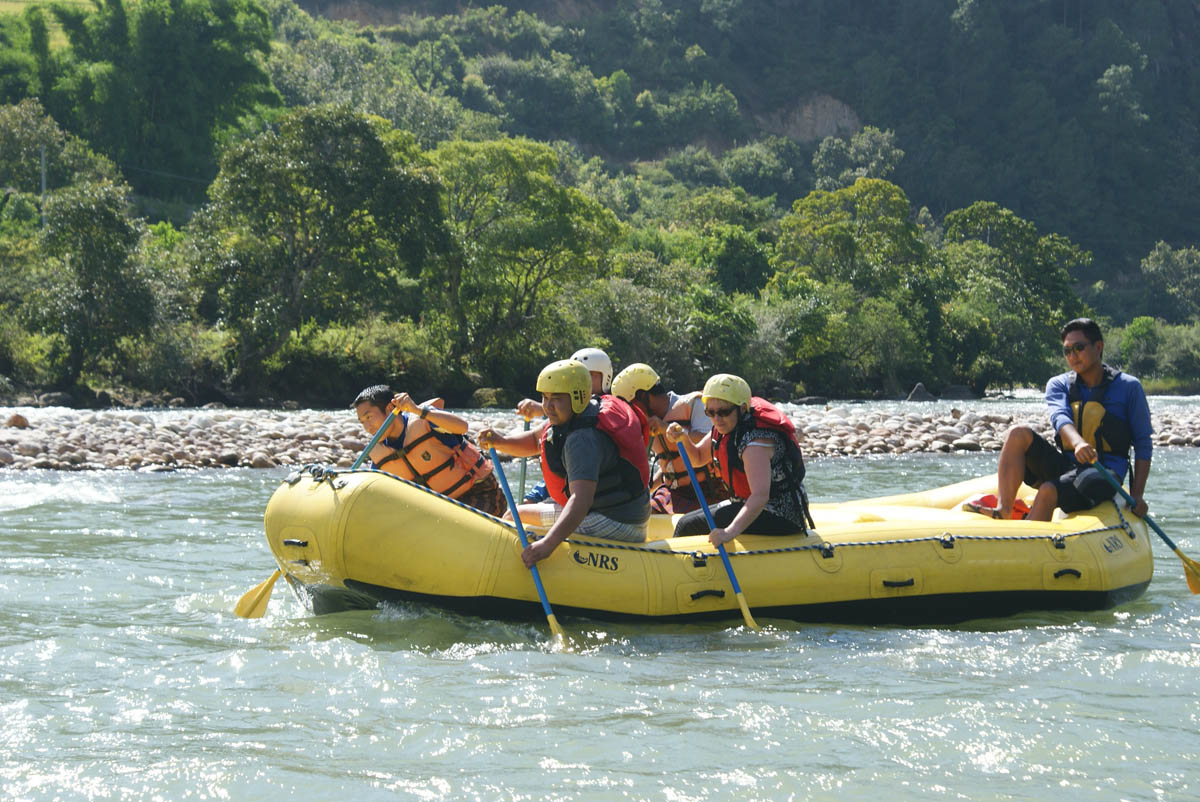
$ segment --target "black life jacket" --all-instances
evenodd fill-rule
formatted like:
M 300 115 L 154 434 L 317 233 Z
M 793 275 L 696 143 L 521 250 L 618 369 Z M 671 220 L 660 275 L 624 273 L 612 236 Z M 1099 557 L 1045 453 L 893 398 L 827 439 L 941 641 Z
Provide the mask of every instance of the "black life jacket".
M 1076 372 L 1071 374 L 1068 389 L 1068 401 L 1072 411 L 1074 425 L 1084 439 L 1094 447 L 1100 456 L 1107 455 L 1122 457 L 1127 461 L 1133 437 L 1129 423 L 1115 415 L 1107 414 L 1103 402 L 1107 391 L 1120 372 L 1104 363 L 1103 377 L 1099 385 L 1093 389 L 1091 399 L 1083 404 Z M 1061 451 L 1066 452 L 1061 437 L 1056 434 L 1056 443 Z
M 744 462 L 738 452 L 737 445 L 743 435 L 752 430 L 768 430 L 780 433 L 784 442 L 784 478 L 778 481 L 772 480 L 770 497 L 781 498 L 788 494 L 794 494 L 810 527 L 815 528 L 808 506 L 807 496 L 802 484 L 806 471 L 800 447 L 795 438 L 795 427 L 783 412 L 762 398 L 752 397 L 749 411 L 741 416 L 735 429 L 727 436 L 723 436 L 714 430 L 712 436 L 712 448 L 723 479 L 733 496 L 742 499 L 748 498 L 750 494 L 749 482 L 744 470 Z

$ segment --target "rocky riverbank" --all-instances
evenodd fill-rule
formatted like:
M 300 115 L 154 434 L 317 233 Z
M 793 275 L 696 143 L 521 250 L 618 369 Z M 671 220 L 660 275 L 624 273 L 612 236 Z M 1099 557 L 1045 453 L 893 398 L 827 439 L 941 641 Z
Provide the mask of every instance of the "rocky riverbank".
M 365 446 L 367 437 L 350 411 L 188 410 L 132 410 L 82 411 L 59 408 L 0 408 L 0 469 L 107 470 L 114 469 L 160 471 L 187 468 L 269 468 L 317 462 L 347 467 Z M 863 455 L 893 453 L 998 451 L 1008 427 L 1024 423 L 1051 437 L 1041 403 L 1029 403 L 1014 411 L 990 411 L 987 404 L 957 406 L 901 404 L 885 409 L 862 406 L 785 406 L 795 424 L 806 457 Z M 1175 405 L 1154 415 L 1155 446 L 1200 446 L 1200 405 Z M 519 428 L 521 419 L 504 410 L 473 410 L 466 412 L 473 433 L 487 426 L 505 430 Z

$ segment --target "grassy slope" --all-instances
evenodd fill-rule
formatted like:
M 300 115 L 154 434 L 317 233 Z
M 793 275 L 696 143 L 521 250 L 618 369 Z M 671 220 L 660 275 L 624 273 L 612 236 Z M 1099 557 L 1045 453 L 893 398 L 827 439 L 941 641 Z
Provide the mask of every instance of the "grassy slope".
M 42 0 L 0 0 L 0 14 L 22 14 L 27 7 L 40 5 L 45 6 L 50 5 Z M 47 20 L 49 24 L 51 33 L 50 47 L 59 47 L 66 44 L 65 38 L 52 16 L 47 13 Z M 92 7 L 90 0 L 56 0 L 56 2 L 66 5 L 76 5 L 88 7 Z

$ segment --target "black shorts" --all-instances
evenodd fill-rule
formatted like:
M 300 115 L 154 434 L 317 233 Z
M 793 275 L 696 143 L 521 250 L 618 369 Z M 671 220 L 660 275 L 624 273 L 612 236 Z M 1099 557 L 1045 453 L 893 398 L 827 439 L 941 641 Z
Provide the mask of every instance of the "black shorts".
M 1043 482 L 1051 482 L 1056 487 L 1058 495 L 1056 506 L 1067 513 L 1089 509 L 1112 498 L 1115 491 L 1095 467 L 1081 466 L 1049 443 L 1037 433 L 1033 433 L 1033 440 L 1029 449 L 1026 453 L 1024 483 L 1037 489 Z
M 781 535 L 804 534 L 803 528 L 765 509 L 759 515 L 746 529 L 744 534 Z M 683 515 L 676 524 L 673 537 L 681 537 L 695 535 L 707 535 L 710 531 L 705 514 L 701 508 Z M 718 528 L 724 528 L 730 525 L 736 515 L 744 505 L 743 501 L 726 500 L 710 508 L 715 523 Z

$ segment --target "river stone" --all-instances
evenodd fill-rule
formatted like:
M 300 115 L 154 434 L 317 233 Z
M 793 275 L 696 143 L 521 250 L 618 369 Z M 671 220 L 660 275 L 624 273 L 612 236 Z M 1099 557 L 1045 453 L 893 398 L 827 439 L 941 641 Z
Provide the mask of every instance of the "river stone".
M 928 402 L 937 401 L 937 397 L 928 391 L 922 382 L 918 382 L 905 400 L 909 402 Z
M 1188 439 L 1183 436 L 1178 434 L 1173 434 L 1168 440 L 1168 445 L 1177 446 L 1188 445 Z
M 216 455 L 216 462 L 221 465 L 230 466 L 237 466 L 239 459 L 239 454 L 235 451 L 222 451 Z
M 15 460 L 13 453 L 4 448 L 0 448 L 0 465 L 11 466 Z
M 30 426 L 28 419 L 18 413 L 13 413 L 7 420 L 5 427 L 21 429 L 28 429 Z
M 276 467 L 275 461 L 264 452 L 259 451 L 252 454 L 251 459 L 251 467 L 260 469 L 265 468 L 271 468 Z
M 15 446 L 18 454 L 25 456 L 37 456 L 43 452 L 41 445 L 30 441 L 19 441 Z
M 63 392 L 49 392 L 39 396 L 38 400 L 41 405 L 47 407 L 55 406 L 60 407 L 70 407 L 74 405 L 74 399 L 70 394 Z
M 953 441 L 952 446 L 960 450 L 969 451 L 980 451 L 981 449 L 980 443 L 974 439 L 970 438 L 961 438 L 961 439 Z

